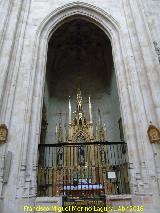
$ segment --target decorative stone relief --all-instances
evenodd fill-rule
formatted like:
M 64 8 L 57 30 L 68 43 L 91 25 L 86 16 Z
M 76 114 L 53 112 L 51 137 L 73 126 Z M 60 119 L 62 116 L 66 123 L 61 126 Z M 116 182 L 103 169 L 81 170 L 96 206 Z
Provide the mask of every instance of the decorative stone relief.
M 153 42 L 155 49 L 155 50 L 157 54 L 159 62 L 160 64 L 160 47 L 159 47 L 157 42 L 155 41 Z

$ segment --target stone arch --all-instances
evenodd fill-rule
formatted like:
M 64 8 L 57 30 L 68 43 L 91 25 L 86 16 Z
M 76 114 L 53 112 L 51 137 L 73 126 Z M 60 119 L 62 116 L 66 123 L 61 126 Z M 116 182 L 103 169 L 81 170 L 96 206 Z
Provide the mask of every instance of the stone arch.
M 70 18 L 71 19 L 78 15 L 81 18 L 85 19 L 95 24 L 103 30 L 110 39 L 112 47 L 112 51 L 114 64 L 118 90 L 120 101 L 121 110 L 122 118 L 128 130 L 134 130 L 132 116 L 125 117 L 125 114 L 131 114 L 132 110 L 130 104 L 130 100 L 125 80 L 126 79 L 125 68 L 125 61 L 123 57 L 123 50 L 122 45 L 121 30 L 119 24 L 109 14 L 98 8 L 94 6 L 85 3 L 77 2 L 74 3 L 68 4 L 54 11 L 47 16 L 40 25 L 37 31 L 35 42 L 34 56 L 32 65 L 34 74 L 33 75 L 33 90 L 29 91 L 32 94 L 29 94 L 30 99 L 28 107 L 32 119 L 31 124 L 27 127 L 25 132 L 27 140 L 23 148 L 22 159 L 21 163 L 23 165 L 27 164 L 27 159 L 32 159 L 32 164 L 30 168 L 33 168 L 37 161 L 37 148 L 39 140 L 41 121 L 41 115 L 43 98 L 43 94 L 45 78 L 46 60 L 48 43 L 49 39 L 56 29 L 62 24 Z M 133 133 L 130 133 L 130 131 L 125 131 L 125 137 L 127 142 L 129 146 L 129 151 L 134 150 L 135 137 Z M 138 161 L 138 154 L 136 153 L 130 157 L 130 162 L 134 163 L 137 165 L 136 161 Z M 28 145 L 29 141 L 34 144 L 30 145 L 31 149 L 26 152 Z M 36 134 L 32 134 L 33 130 L 35 130 Z M 121 93 L 119 87 L 119 86 L 121 83 Z M 133 174 L 130 176 L 133 177 Z M 36 111 L 36 113 L 32 113 Z
M 105 32 L 110 39 L 111 39 L 111 35 L 113 35 L 114 34 L 110 32 L 114 29 L 114 32 L 118 32 L 120 28 L 119 23 L 109 14 L 101 9 L 89 4 L 81 2 L 74 2 L 76 3 L 71 3 L 63 6 L 53 11 L 44 19 L 40 25 L 40 26 L 37 31 L 37 36 L 43 38 L 49 38 L 52 34 L 59 26 L 63 24 L 67 18 L 73 18 L 78 15 L 87 20 L 91 22 L 92 22 L 105 31 Z

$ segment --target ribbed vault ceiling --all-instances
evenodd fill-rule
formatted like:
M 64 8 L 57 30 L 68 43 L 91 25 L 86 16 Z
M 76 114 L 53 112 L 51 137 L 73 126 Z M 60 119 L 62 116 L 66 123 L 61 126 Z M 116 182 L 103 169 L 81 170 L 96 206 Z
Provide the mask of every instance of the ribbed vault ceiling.
M 109 40 L 105 33 L 98 27 L 92 23 L 79 18 L 67 22 L 60 26 L 53 34 L 49 42 L 48 48 L 47 67 L 47 81 L 50 95 L 52 96 L 65 97 L 74 94 L 78 87 L 80 87 L 82 91 L 85 90 L 85 93 L 90 94 L 103 91 L 108 89 L 110 85 L 113 66 L 112 54 L 111 45 Z

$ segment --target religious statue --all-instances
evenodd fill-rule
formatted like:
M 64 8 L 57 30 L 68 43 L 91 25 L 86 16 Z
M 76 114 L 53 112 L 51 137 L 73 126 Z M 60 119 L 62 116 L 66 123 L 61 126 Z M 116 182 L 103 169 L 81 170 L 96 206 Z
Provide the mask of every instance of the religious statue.
M 82 100 L 81 91 L 82 90 L 78 89 L 77 98 L 78 110 L 81 111 L 82 109 Z
M 4 124 L 0 124 L 0 143 L 6 143 L 8 134 L 8 130 L 6 125 Z
M 147 132 L 148 134 L 149 139 L 151 143 L 160 143 L 160 130 L 158 128 L 151 124 L 149 127 Z

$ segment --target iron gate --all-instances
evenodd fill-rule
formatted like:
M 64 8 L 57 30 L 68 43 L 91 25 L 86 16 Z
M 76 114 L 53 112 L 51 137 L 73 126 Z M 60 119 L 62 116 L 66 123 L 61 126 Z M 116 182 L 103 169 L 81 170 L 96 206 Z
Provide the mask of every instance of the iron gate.
M 73 199 L 88 200 L 96 199 L 102 200 L 108 194 L 126 194 L 130 193 L 129 187 L 128 174 L 128 158 L 127 147 L 126 143 L 120 142 L 88 142 L 84 143 L 77 143 L 75 144 L 71 143 L 49 144 L 40 144 L 39 147 L 38 179 L 38 196 L 64 196 L 67 203 L 67 199 L 72 201 Z

